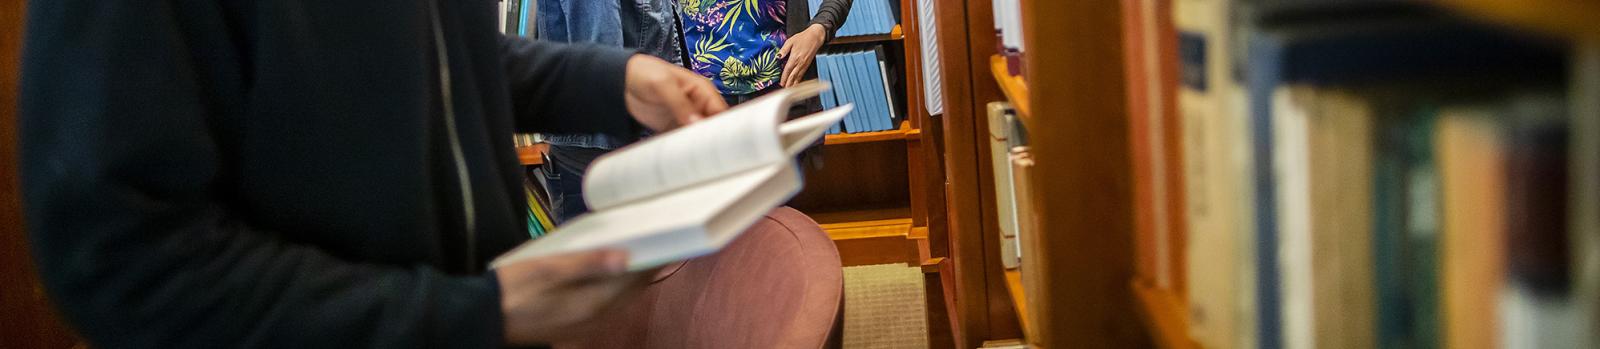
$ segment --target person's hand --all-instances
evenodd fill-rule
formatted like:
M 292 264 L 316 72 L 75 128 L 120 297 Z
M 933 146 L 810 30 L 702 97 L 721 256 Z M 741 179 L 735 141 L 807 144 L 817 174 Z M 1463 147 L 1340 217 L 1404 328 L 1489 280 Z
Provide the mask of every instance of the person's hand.
M 812 24 L 800 33 L 789 37 L 779 51 L 779 58 L 788 58 L 780 81 L 781 86 L 788 87 L 800 82 L 809 67 L 812 63 L 816 54 L 824 43 L 826 35 L 824 26 L 818 24 Z
M 595 328 L 593 322 L 614 304 L 642 289 L 647 284 L 654 272 L 626 272 L 627 258 L 626 252 L 611 250 L 584 252 L 533 259 L 502 266 L 494 270 L 501 287 L 501 305 L 505 321 L 505 342 L 517 346 L 556 342 L 584 335 L 586 329 Z
M 707 78 L 681 67 L 649 55 L 636 54 L 629 59 L 626 65 L 626 108 L 635 119 L 645 126 L 656 131 L 664 131 L 688 124 L 703 118 L 726 110 L 728 106 L 718 91 Z

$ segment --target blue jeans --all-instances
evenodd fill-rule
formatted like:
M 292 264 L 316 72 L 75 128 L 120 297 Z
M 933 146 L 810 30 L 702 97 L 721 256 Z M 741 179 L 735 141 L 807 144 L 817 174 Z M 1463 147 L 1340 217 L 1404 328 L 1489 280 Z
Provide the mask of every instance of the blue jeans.
M 598 157 L 609 151 L 605 149 L 557 145 L 552 144 L 548 152 L 548 162 L 539 167 L 546 177 L 547 191 L 550 195 L 552 219 L 557 226 L 572 218 L 587 212 L 588 208 L 583 198 L 582 185 L 586 168 Z

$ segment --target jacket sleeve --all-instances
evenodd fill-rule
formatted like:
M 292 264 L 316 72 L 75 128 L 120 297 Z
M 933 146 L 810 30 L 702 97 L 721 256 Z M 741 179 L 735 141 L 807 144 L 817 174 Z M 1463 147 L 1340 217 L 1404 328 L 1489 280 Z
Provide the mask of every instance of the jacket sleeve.
M 844 24 L 847 19 L 853 0 L 823 0 L 810 24 L 820 24 L 825 28 L 826 36 L 825 42 L 830 42 L 834 39 L 838 28 Z
M 198 77 L 208 68 L 191 63 L 195 53 L 221 54 L 222 46 L 197 51 L 185 46 L 187 30 L 222 17 L 182 18 L 171 1 L 34 1 L 30 9 L 20 99 L 21 169 L 26 216 L 35 262 L 51 298 L 82 336 L 100 347 L 497 347 L 503 339 L 498 286 L 492 275 L 451 276 L 429 267 L 378 265 L 343 259 L 314 246 L 290 241 L 241 217 L 227 200 L 223 151 L 211 129 L 222 116 Z
M 582 133 L 600 132 L 623 136 L 636 134 L 640 127 L 627 112 L 625 101 L 625 74 L 627 61 L 635 52 L 619 48 L 584 44 L 572 44 L 541 41 L 520 37 L 500 36 L 503 63 L 506 69 L 518 132 Z

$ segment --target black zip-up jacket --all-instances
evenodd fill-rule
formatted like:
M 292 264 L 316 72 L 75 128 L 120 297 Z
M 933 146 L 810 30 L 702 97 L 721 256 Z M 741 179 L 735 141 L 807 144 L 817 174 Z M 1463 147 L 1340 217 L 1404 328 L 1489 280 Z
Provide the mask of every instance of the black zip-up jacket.
M 623 97 L 626 50 L 505 39 L 496 32 L 494 0 L 344 1 L 340 0 L 209 1 L 51 0 L 30 2 L 20 99 L 22 168 L 26 216 L 36 262 L 50 296 L 81 335 L 99 347 L 495 347 L 504 339 L 497 281 L 483 267 L 486 261 L 528 239 L 511 132 L 635 132 L 638 126 L 626 114 Z

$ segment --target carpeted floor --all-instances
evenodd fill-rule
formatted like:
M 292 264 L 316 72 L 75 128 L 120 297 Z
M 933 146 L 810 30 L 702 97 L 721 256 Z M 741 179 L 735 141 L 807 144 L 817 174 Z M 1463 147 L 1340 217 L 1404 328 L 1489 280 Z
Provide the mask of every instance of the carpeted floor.
M 845 288 L 845 317 L 843 339 L 843 348 L 927 348 L 926 298 L 922 273 L 919 268 L 909 267 L 904 264 L 877 265 L 846 267 L 843 272 Z

